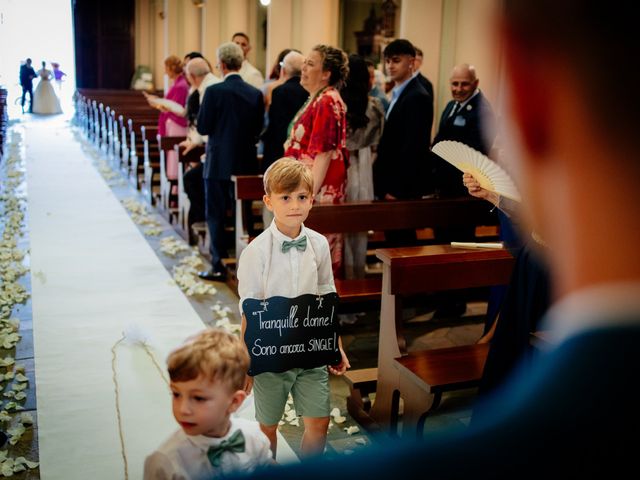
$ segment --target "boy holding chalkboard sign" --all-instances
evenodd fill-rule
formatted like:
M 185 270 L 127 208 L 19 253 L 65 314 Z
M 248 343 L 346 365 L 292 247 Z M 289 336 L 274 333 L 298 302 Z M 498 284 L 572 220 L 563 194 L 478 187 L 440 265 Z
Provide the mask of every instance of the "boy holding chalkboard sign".
M 249 360 L 245 347 L 237 336 L 220 329 L 207 329 L 195 336 L 187 339 L 186 343 L 171 353 L 167 360 L 174 416 L 181 428 L 173 434 L 152 454 L 147 457 L 144 467 L 144 479 L 209 479 L 227 476 L 232 472 L 250 472 L 260 467 L 274 464 L 268 441 L 256 422 L 232 416 L 246 398 L 244 387 Z
M 323 235 L 304 227 L 303 223 L 312 207 L 313 178 L 310 169 L 295 159 L 283 158 L 273 163 L 264 174 L 264 204 L 275 215 L 272 224 L 246 247 L 240 256 L 237 274 L 242 316 L 242 332 L 252 361 L 247 384 L 247 391 L 254 390 L 256 415 L 262 430 L 268 437 L 275 456 L 278 423 L 282 417 L 289 392 L 293 398 L 297 414 L 303 416 L 304 428 L 301 449 L 304 456 L 322 453 L 325 447 L 330 411 L 328 373 L 342 375 L 350 366 L 341 344 L 334 320 L 334 307 L 337 302 L 328 241 Z M 271 315 L 275 308 L 286 304 L 286 318 Z M 275 346 L 265 339 L 274 337 L 278 339 L 291 338 Z M 275 367 L 264 368 L 264 364 L 271 362 L 276 357 Z M 313 357 L 323 348 L 328 356 Z M 250 332 L 261 332 L 263 327 L 264 337 L 256 336 Z M 247 306 L 261 304 L 259 311 Z M 320 363 L 324 358 L 333 360 Z

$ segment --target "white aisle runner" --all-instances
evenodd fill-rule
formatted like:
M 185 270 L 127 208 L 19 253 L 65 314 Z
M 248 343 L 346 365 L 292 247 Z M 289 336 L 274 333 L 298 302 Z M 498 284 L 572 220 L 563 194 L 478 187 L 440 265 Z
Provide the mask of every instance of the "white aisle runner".
M 160 366 L 164 368 L 166 355 L 187 336 L 204 328 L 201 320 L 160 262 L 144 238 L 72 136 L 68 126 L 54 120 L 33 122 L 25 133 L 27 162 L 28 208 L 31 249 L 32 291 L 39 447 L 42 479 L 124 479 L 124 456 L 127 461 L 129 479 L 141 479 L 144 459 L 177 427 L 171 413 L 171 400 L 167 386 L 149 357 L 139 345 L 124 344 L 117 347 L 116 371 L 119 388 L 125 455 L 121 452 L 112 368 L 112 347 L 132 325 L 149 334 L 150 345 Z M 279 462 L 291 461 L 295 456 L 280 435 L 278 457 Z M 250 405 L 243 416 L 254 410 Z

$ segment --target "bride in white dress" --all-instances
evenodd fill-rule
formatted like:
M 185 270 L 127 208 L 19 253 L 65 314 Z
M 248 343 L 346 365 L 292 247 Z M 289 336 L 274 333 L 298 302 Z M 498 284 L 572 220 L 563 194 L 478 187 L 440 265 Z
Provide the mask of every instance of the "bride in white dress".
M 33 100 L 33 113 L 38 114 L 57 114 L 62 112 L 59 100 L 51 83 L 52 72 L 44 67 L 47 66 L 43 60 L 42 65 L 42 69 L 37 72 L 40 80 L 35 90 Z

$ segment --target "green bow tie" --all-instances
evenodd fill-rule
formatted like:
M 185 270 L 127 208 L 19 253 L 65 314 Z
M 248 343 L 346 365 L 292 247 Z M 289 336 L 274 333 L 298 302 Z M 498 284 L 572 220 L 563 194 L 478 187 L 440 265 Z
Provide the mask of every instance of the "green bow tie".
M 286 253 L 292 248 L 296 248 L 301 251 L 305 251 L 307 244 L 307 236 L 303 236 L 297 240 L 289 241 L 284 241 L 282 244 L 282 253 Z
M 219 445 L 210 447 L 207 453 L 208 458 L 213 467 L 220 467 L 222 455 L 226 452 L 231 452 L 240 453 L 245 451 L 245 439 L 241 430 L 236 430 L 227 440 L 223 440 Z

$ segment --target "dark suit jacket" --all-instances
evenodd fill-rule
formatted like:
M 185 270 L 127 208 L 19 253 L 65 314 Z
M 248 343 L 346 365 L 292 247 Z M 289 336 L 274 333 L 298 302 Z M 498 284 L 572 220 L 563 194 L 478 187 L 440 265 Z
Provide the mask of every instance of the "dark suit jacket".
M 445 108 L 441 117 L 438 132 L 434 138 L 433 145 L 444 140 L 451 140 L 463 143 L 488 156 L 496 136 L 496 120 L 492 107 L 480 91 L 476 96 L 471 99 L 456 115 L 449 117 L 452 110 L 455 106 L 456 101 L 450 101 Z M 433 153 L 433 158 L 435 186 L 437 191 L 443 196 L 464 196 L 468 193 L 462 182 L 462 172 Z
M 25 64 L 20 66 L 20 74 L 19 74 L 21 86 L 26 87 L 31 87 L 33 80 L 37 75 L 34 69 Z
M 425 76 L 420 73 L 418 73 L 417 77 L 419 81 L 424 88 L 431 97 L 433 101 L 434 98 L 434 93 L 433 86 L 429 79 L 428 80 Z
M 204 179 L 229 180 L 233 174 L 258 174 L 258 167 L 256 145 L 262 127 L 264 114 L 264 105 L 262 93 L 257 89 L 242 80 L 239 75 L 230 75 L 222 82 L 207 87 L 200 107 L 197 123 L 197 129 L 200 134 L 209 136 L 206 148 L 206 154 L 203 175 Z
M 408 83 L 388 115 L 378 147 L 378 157 L 373 166 L 375 196 L 382 199 L 387 192 L 398 198 L 418 198 L 431 190 L 429 181 L 430 137 L 433 120 L 433 106 L 432 99 L 416 78 L 412 78 Z
M 588 478 L 627 478 L 621 471 L 637 471 L 637 436 L 640 429 L 640 389 L 637 383 L 640 373 L 640 318 L 634 318 L 635 326 L 600 328 L 574 336 L 556 349 L 539 357 L 534 369 L 528 376 L 508 385 L 493 398 L 492 407 L 483 418 L 475 419 L 468 428 L 440 432 L 426 436 L 423 442 L 402 442 L 379 438 L 382 443 L 349 456 L 327 462 L 317 459 L 305 463 L 252 475 L 253 479 L 275 478 L 279 479 L 334 480 L 362 478 L 495 479 Z
M 455 105 L 455 101 L 450 101 L 445 108 L 440 120 L 438 132 L 434 140 L 433 145 L 443 140 L 452 140 L 461 142 L 487 155 L 492 147 L 496 134 L 495 115 L 491 106 L 481 92 L 474 96 L 454 117 L 448 118 Z
M 309 94 L 300 84 L 300 77 L 296 76 L 289 79 L 283 84 L 275 88 L 272 92 L 272 98 L 268 113 L 268 126 L 262 137 L 264 145 L 262 168 L 263 171 L 276 160 L 282 157 L 284 153 L 284 149 L 283 145 L 287 138 L 287 133 L 288 127 L 292 119 L 308 98 Z

